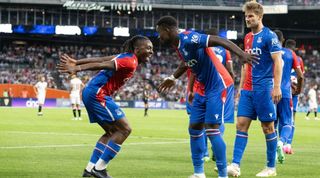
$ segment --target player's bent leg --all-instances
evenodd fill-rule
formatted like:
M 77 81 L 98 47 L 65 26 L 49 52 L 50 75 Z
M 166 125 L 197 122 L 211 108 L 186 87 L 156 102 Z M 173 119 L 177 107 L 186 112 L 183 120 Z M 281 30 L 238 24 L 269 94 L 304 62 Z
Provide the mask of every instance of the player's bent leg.
M 131 132 L 131 128 L 129 125 L 128 121 L 125 117 L 123 118 L 115 121 L 112 126 L 113 126 L 114 131 L 111 136 L 109 140 L 103 153 L 100 158 L 97 162 L 95 166 L 92 170 L 92 174 L 97 177 L 102 178 L 110 178 L 111 176 L 107 174 L 106 168 L 109 162 L 117 155 L 121 148 L 122 143 L 127 139 Z
M 83 177 L 91 177 L 93 176 L 91 172 L 93 168 L 97 162 L 104 151 L 105 149 L 105 147 L 112 134 L 113 131 L 111 125 L 107 124 L 102 124 L 104 125 L 99 125 L 105 130 L 105 134 L 101 136 L 97 142 L 95 147 L 90 158 L 90 160 L 87 166 L 84 170 L 82 178 Z
M 191 176 L 197 176 L 195 177 L 203 178 L 205 177 L 204 168 L 204 160 L 203 160 L 205 149 L 205 137 L 204 124 L 202 123 L 190 123 L 189 126 L 190 144 L 192 161 L 194 169 L 194 174 Z
M 205 128 L 206 126 L 206 133 L 212 145 L 212 151 L 214 152 L 216 159 L 216 165 L 218 169 L 218 173 L 219 177 L 227 177 L 227 169 L 226 150 L 226 145 L 222 137 L 219 129 L 220 125 L 221 124 L 212 124 L 206 123 Z

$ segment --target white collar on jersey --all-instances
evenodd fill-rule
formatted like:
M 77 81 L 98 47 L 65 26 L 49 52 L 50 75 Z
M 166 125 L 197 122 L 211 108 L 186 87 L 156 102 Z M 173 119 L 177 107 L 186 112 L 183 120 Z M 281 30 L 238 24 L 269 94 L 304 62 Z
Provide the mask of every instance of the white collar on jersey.
M 257 35 L 261 33 L 263 31 L 264 27 L 264 25 L 261 30 L 258 32 L 252 35 Z

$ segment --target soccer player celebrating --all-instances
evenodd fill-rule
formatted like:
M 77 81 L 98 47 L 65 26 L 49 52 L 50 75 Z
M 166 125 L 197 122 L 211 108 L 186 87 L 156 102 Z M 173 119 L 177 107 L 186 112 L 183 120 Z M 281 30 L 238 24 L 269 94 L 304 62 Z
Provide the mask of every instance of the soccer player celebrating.
M 286 43 L 285 48 L 282 48 L 283 72 L 281 84 L 282 98 L 277 105 L 277 123 L 279 132 L 279 138 L 277 149 L 277 158 L 279 163 L 283 163 L 285 159 L 283 146 L 287 143 L 292 131 L 293 116 L 292 115 L 292 103 L 291 80 L 291 71 L 294 70 L 297 75 L 297 88 L 293 91 L 296 95 L 301 93 L 304 80 L 303 72 L 302 72 L 300 64 L 294 51 L 295 46 L 289 45 L 291 43 Z M 279 30 L 274 30 L 282 45 L 284 41 L 283 33 Z
M 317 117 L 317 111 L 318 107 L 317 100 L 317 84 L 315 83 L 313 84 L 312 84 L 308 92 L 308 99 L 309 109 L 306 115 L 306 120 L 310 120 L 308 116 L 309 116 L 310 112 L 314 111 L 315 120 L 320 120 Z
M 125 115 L 121 109 L 115 103 L 111 97 L 113 93 L 117 91 L 122 86 L 132 77 L 137 68 L 138 64 L 147 62 L 153 54 L 153 46 L 151 42 L 147 37 L 141 36 L 134 36 L 124 44 L 124 52 L 116 56 L 110 56 L 98 58 L 92 58 L 77 60 L 73 59 L 66 55 L 61 56 L 60 61 L 61 62 L 58 66 L 58 70 L 63 73 L 74 73 L 86 70 L 101 70 L 98 74 L 89 81 L 82 93 L 83 102 L 87 110 L 89 117 L 91 123 L 98 123 L 105 132 L 100 138 L 96 144 L 89 162 L 83 174 L 83 177 L 87 177 L 94 176 L 100 178 L 111 178 L 106 170 L 107 165 L 117 154 L 120 151 L 122 143 L 127 139 L 131 132 L 131 128 Z
M 177 49 L 178 55 L 182 57 L 183 61 L 173 75 L 170 76 L 169 79 L 160 84 L 159 91 L 162 92 L 169 90 L 174 84 L 174 80 L 179 77 L 190 67 L 195 76 L 196 76 L 197 80 L 203 84 L 205 89 L 205 106 L 197 107 L 195 102 L 192 103 L 191 116 L 189 124 L 189 128 L 191 151 L 194 169 L 194 174 L 190 177 L 197 177 L 201 178 L 205 177 L 202 156 L 203 158 L 204 142 L 204 126 L 206 129 L 206 133 L 212 145 L 213 150 L 216 156 L 216 165 L 217 163 L 219 177 L 223 178 L 227 177 L 226 145 L 219 130 L 223 118 L 233 117 L 234 111 L 234 107 L 233 102 L 227 102 L 233 100 L 233 79 L 212 51 L 206 47 L 211 47 L 215 45 L 220 45 L 229 49 L 239 56 L 240 56 L 243 61 L 250 62 L 256 58 L 255 55 L 251 55 L 243 52 L 240 48 L 230 41 L 216 36 L 201 34 L 192 31 L 178 32 L 177 22 L 175 18 L 171 16 L 162 16 L 157 23 L 157 30 L 159 34 L 161 42 L 172 46 Z M 204 118 L 196 117 L 203 112 Z M 229 105 L 225 105 L 225 103 L 229 103 Z
M 45 78 L 46 77 L 42 76 L 40 77 L 40 81 L 36 83 L 37 84 L 33 87 L 34 89 L 34 91 L 37 97 L 38 107 L 38 116 L 42 116 L 43 115 L 42 108 L 45 102 L 46 94 L 47 82 L 45 82 Z
M 256 175 L 258 177 L 263 177 L 276 176 L 275 162 L 277 145 L 277 135 L 275 131 L 274 124 L 276 117 L 275 105 L 281 100 L 281 90 L 282 68 L 281 47 L 280 43 L 275 33 L 268 28 L 263 26 L 262 20 L 263 16 L 263 6 L 256 2 L 247 2 L 243 7 L 245 14 L 245 20 L 247 27 L 251 29 L 251 32 L 246 35 L 244 41 L 244 47 L 246 52 L 259 55 L 260 59 L 259 64 L 253 65 L 247 63 L 243 69 L 245 76 L 240 76 L 244 79 L 239 101 L 237 117 L 237 129 L 234 147 L 232 164 L 228 168 L 228 175 L 236 177 L 240 176 L 240 163 L 248 141 L 248 131 L 252 120 L 254 120 L 258 117 L 261 122 L 262 129 L 265 135 L 267 150 L 267 167 Z
M 188 82 L 187 89 L 187 99 L 186 106 L 187 114 L 189 115 L 189 119 L 191 119 L 191 113 L 193 105 L 193 101 L 195 103 L 194 106 L 196 110 L 197 108 L 197 115 L 193 114 L 193 118 L 197 118 L 200 120 L 204 120 L 205 116 L 205 111 L 204 113 L 205 107 L 205 94 L 204 85 L 197 80 L 192 72 L 193 71 L 189 68 L 187 71 Z M 207 143 L 207 138 L 205 134 L 204 134 L 200 137 L 204 137 L 204 147 L 202 159 L 206 162 L 209 162 L 210 160 Z M 197 161 L 195 160 L 201 158 L 194 155 L 193 154 L 194 157 L 193 161 Z M 220 128 L 223 127 L 223 123 L 222 125 L 221 123 Z M 224 132 L 220 130 L 222 134 Z M 183 60 L 182 57 L 181 60 Z M 214 160 L 215 162 L 215 157 Z
M 72 105 L 73 115 L 74 116 L 73 120 L 82 120 L 81 117 L 80 100 L 80 95 L 81 91 L 84 86 L 84 85 L 80 79 L 75 75 L 77 74 L 73 74 L 71 75 L 70 86 L 70 100 Z M 76 113 L 76 112 L 78 112 L 78 118 Z

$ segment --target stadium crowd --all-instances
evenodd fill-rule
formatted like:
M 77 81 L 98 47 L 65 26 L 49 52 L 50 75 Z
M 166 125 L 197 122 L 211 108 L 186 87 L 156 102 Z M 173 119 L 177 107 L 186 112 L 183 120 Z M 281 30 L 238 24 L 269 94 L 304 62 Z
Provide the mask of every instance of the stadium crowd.
M 77 59 L 89 57 L 96 57 L 110 55 L 119 53 L 120 47 L 106 47 L 78 46 L 74 45 L 64 46 L 53 46 L 33 45 L 29 46 L 17 45 L 8 45 L 1 48 L 0 55 L 0 83 L 25 84 L 29 84 L 34 85 L 37 81 L 39 75 L 44 75 L 47 80 L 49 88 L 65 89 L 69 89 L 69 80 L 68 76 L 59 74 L 55 68 L 57 62 L 60 55 L 65 53 L 70 55 Z M 150 100 L 158 100 L 179 101 L 183 102 L 185 99 L 187 80 L 185 76 L 178 80 L 175 88 L 169 93 L 162 97 L 157 91 L 157 87 L 163 79 L 174 72 L 180 62 L 174 52 L 169 50 L 160 50 L 156 51 L 151 61 L 143 67 L 139 67 L 133 78 L 122 88 L 114 98 L 118 100 L 142 100 L 145 85 L 150 85 Z M 306 80 L 304 94 L 308 91 L 309 85 L 314 82 L 320 83 L 320 71 L 318 66 L 320 66 L 320 60 L 319 49 L 316 47 L 302 45 L 297 52 L 304 60 L 306 73 Z M 240 80 L 240 75 L 239 73 L 241 64 L 235 55 L 232 55 L 235 74 L 235 82 L 237 87 Z M 97 72 L 95 71 L 91 72 L 83 72 L 79 73 L 79 77 L 86 81 Z M 306 93 L 300 97 L 301 105 L 306 105 L 307 102 Z

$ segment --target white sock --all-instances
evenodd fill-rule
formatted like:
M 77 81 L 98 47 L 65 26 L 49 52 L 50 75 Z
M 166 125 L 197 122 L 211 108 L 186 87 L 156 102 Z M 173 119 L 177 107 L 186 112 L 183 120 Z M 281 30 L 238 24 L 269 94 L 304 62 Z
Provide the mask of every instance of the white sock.
M 231 163 L 231 165 L 235 167 L 240 168 L 239 164 L 235 163 Z
M 95 165 L 94 163 L 90 162 L 87 164 L 86 170 L 89 172 L 91 172 L 91 171 Z
M 200 178 L 206 178 L 205 174 L 203 173 L 194 173 L 194 175 L 199 177 Z
M 286 147 L 290 149 L 291 149 L 291 144 L 287 144 Z
M 107 165 L 105 161 L 104 160 L 100 158 L 95 165 L 95 169 L 98 170 L 102 170 L 106 169 Z
M 266 167 L 269 169 L 275 171 L 277 169 L 274 167 Z

